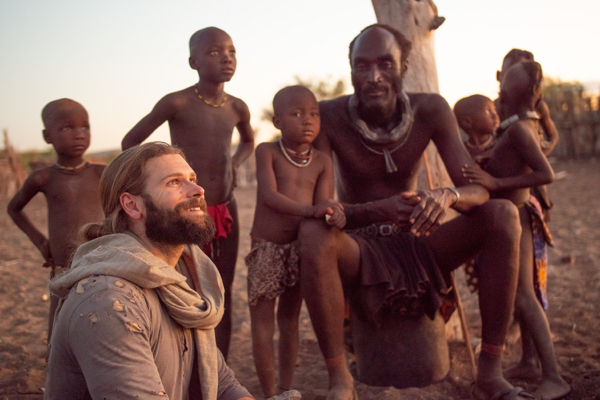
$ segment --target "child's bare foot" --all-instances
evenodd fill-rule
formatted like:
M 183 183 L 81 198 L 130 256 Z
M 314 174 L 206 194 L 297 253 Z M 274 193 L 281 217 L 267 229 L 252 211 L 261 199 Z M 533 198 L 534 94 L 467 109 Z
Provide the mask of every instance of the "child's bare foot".
M 520 379 L 530 381 L 539 379 L 541 376 L 541 370 L 535 365 L 528 363 L 520 363 L 515 366 L 507 369 L 502 373 L 506 379 Z
M 554 400 L 559 399 L 563 397 L 569 393 L 571 389 L 568 383 L 563 379 L 559 377 L 559 379 L 544 379 L 542 383 L 534 393 L 537 396 L 544 400 Z

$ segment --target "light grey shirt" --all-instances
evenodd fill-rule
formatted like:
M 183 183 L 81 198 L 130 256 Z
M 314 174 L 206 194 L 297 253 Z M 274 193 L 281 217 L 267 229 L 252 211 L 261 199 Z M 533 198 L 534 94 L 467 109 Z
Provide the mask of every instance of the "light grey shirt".
M 201 399 L 198 374 L 195 365 L 196 356 L 192 330 L 184 328 L 172 319 L 154 290 L 142 289 L 127 280 L 110 276 L 91 276 L 86 283 L 73 286 L 55 322 L 52 337 L 44 399 L 176 399 L 181 400 Z M 235 400 L 251 394 L 238 383 L 233 373 L 226 364 L 220 352 L 218 352 L 218 400 Z M 186 267 L 177 270 L 187 276 Z

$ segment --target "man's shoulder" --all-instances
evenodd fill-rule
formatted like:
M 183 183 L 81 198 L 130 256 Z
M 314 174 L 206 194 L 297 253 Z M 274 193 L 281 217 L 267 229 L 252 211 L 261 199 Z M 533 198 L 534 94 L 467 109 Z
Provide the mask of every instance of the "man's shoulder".
M 327 133 L 329 129 L 337 129 L 341 128 L 344 121 L 349 121 L 348 104 L 351 95 L 346 95 L 328 100 L 323 100 L 319 102 L 319 107 L 321 122 L 321 131 Z
M 440 94 L 436 93 L 407 93 L 410 100 L 411 106 L 414 110 L 431 111 L 435 111 L 441 108 L 448 108 L 449 106 L 446 100 Z
M 320 113 L 328 112 L 331 110 L 338 110 L 343 107 L 343 108 L 347 108 L 348 102 L 351 96 L 352 95 L 345 95 L 333 99 L 323 100 L 319 102 Z

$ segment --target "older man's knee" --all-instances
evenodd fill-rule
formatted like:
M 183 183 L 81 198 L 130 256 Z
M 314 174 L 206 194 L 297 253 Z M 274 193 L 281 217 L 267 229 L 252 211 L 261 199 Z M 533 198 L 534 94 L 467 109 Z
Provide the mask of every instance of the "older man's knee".
M 494 235 L 500 235 L 517 240 L 520 238 L 521 230 L 518 209 L 512 202 L 502 199 L 493 199 L 482 205 L 482 210 L 486 225 Z
M 302 260 L 307 260 L 310 258 L 315 256 L 321 252 L 323 248 L 327 247 L 328 240 L 331 233 L 327 227 L 322 221 L 315 219 L 306 219 L 301 222 L 298 234 L 298 238 L 300 245 L 300 256 Z

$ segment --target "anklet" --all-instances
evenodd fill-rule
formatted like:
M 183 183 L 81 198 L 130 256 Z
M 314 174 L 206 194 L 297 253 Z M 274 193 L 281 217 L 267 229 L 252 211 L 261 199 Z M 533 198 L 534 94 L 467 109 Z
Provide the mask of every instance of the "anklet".
M 497 345 L 493 345 L 482 342 L 481 345 L 481 351 L 489 354 L 492 355 L 500 357 L 503 353 L 505 349 L 504 345 L 499 346 Z
M 325 359 L 325 360 L 327 367 L 336 367 L 346 362 L 345 354 L 343 353 L 333 358 Z

